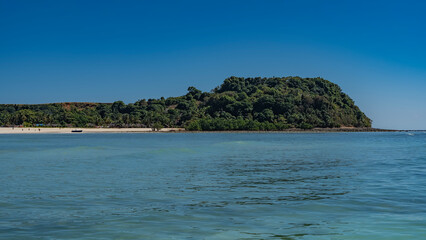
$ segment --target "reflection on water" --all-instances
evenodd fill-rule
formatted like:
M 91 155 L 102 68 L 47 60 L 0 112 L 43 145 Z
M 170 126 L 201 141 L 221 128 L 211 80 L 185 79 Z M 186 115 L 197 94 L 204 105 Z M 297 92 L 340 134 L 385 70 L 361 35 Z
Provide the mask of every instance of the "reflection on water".
M 219 134 L 97 134 L 75 135 L 28 135 L 0 136 L 0 239 L 72 239 L 79 238 L 102 239 L 316 239 L 424 239 L 426 226 L 426 134 L 419 133 L 412 136 L 402 133 L 335 133 L 313 134 Z

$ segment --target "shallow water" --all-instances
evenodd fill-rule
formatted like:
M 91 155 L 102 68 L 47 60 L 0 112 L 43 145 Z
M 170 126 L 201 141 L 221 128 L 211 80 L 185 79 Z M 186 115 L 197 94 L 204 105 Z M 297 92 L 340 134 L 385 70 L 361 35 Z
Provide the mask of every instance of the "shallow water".
M 426 239 L 426 133 L 339 133 L 293 134 L 224 133 L 164 134 L 91 134 L 37 135 L 0 135 L 0 239 L 286 239 Z

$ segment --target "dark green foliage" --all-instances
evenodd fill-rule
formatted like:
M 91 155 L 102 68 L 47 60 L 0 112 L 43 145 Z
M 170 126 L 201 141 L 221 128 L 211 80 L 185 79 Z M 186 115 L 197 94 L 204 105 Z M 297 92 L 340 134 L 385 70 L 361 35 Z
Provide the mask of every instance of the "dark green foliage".
M 200 91 L 194 87 L 189 87 L 186 96 L 141 100 L 127 105 L 120 100 L 113 103 L 64 103 L 29 105 L 18 105 L 6 104 L 0 105 L 0 125 L 5 126 L 12 126 L 16 125 L 35 126 L 39 124 L 46 126 L 92 127 L 96 126 L 119 127 L 148 127 L 158 129 L 165 127 L 184 127 L 188 130 L 282 130 L 293 127 L 304 129 L 310 129 L 316 127 L 371 127 L 371 120 L 362 113 L 351 98 L 342 92 L 339 86 L 321 78 L 305 78 L 295 77 L 273 78 L 246 78 L 230 77 L 210 93 Z

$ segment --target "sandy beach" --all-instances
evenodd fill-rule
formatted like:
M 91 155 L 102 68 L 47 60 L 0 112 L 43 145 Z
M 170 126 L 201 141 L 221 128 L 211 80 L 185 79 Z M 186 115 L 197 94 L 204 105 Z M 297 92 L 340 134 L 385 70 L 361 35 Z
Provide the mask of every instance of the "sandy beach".
M 163 128 L 158 131 L 154 131 L 150 128 L 27 128 L 19 127 L 15 128 L 7 127 L 0 127 L 0 134 L 71 134 L 94 133 L 135 133 L 172 132 L 207 133 L 315 133 L 338 132 L 390 132 L 409 131 L 407 130 L 391 130 L 387 129 L 367 128 L 342 127 L 340 128 L 322 128 L 306 129 L 306 130 L 295 128 L 291 128 L 286 130 L 276 131 L 251 131 L 247 130 L 221 131 L 187 131 L 183 128 Z M 72 130 L 82 130 L 82 132 L 72 132 Z
M 18 128 L 4 127 L 0 127 L 0 134 L 71 134 L 94 133 L 143 133 L 154 132 L 151 128 Z M 155 132 L 175 132 L 184 131 L 184 128 L 164 128 L 160 130 Z M 72 132 L 72 130 L 82 130 L 82 132 Z

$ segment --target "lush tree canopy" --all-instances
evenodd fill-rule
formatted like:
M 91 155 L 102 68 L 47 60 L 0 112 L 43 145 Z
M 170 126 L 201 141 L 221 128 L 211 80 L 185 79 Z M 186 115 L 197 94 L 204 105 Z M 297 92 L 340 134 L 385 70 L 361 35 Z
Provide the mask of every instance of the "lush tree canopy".
M 119 101 L 112 103 L 63 103 L 28 105 L 0 104 L 0 126 L 7 126 L 23 125 L 28 126 L 52 126 L 87 127 L 101 126 L 110 127 L 148 127 L 158 129 L 162 127 L 184 127 L 189 130 L 281 130 L 293 127 L 307 129 L 315 127 L 340 127 L 344 126 L 363 127 L 371 127 L 371 120 L 357 107 L 349 96 L 342 92 L 339 86 L 321 78 L 306 78 L 294 77 L 272 78 L 251 78 L 229 77 L 221 85 L 209 92 L 203 92 L 193 87 L 188 87 L 188 92 L 185 96 L 154 99 L 143 99 L 129 104 Z

